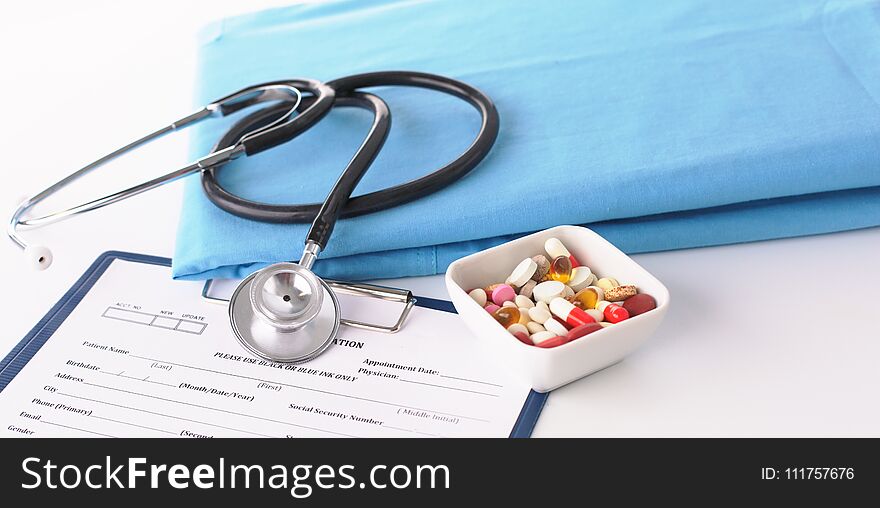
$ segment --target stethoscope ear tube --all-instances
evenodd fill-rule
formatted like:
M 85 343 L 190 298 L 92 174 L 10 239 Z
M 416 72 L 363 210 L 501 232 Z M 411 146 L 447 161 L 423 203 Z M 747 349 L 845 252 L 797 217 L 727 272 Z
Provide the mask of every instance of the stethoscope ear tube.
M 238 143 L 243 146 L 245 154 L 250 156 L 285 143 L 310 128 L 324 117 L 331 110 L 335 100 L 335 91 L 327 85 L 319 81 L 308 79 L 294 79 L 265 83 L 264 86 L 288 86 L 313 94 L 305 106 L 298 108 L 298 113 L 295 117 L 287 104 L 290 121 L 279 121 L 288 117 L 280 116 L 268 125 L 277 122 L 273 127 L 265 125 L 256 129 L 252 128 L 242 135 L 234 140 L 230 144 Z M 233 112 L 251 104 L 240 107 L 233 106 L 229 111 Z
M 380 98 L 372 94 L 356 92 L 343 97 L 336 97 L 334 106 L 359 107 L 373 112 L 374 118 L 367 135 L 339 178 L 323 204 L 314 206 L 314 210 L 298 222 L 312 221 L 312 226 L 307 236 L 306 243 L 310 241 L 323 250 L 336 222 L 355 188 L 383 146 L 391 127 L 391 114 L 387 104 Z M 248 218 L 257 211 L 262 215 L 275 219 L 267 222 L 288 222 L 286 215 L 278 213 L 277 206 L 249 200 L 233 194 L 221 186 L 217 180 L 217 173 L 223 166 L 217 166 L 206 170 L 202 174 L 202 183 L 205 193 L 222 209 L 232 214 Z M 253 112 L 235 123 L 216 144 L 214 149 L 221 150 L 249 133 L 273 122 L 286 110 L 283 103 Z M 300 107 L 308 111 L 316 99 L 307 96 Z
M 312 224 L 307 237 L 307 242 L 314 242 L 322 251 L 325 247 L 337 220 L 344 206 L 348 201 L 355 188 L 380 151 L 386 140 L 391 126 L 391 115 L 388 107 L 384 100 L 372 94 L 357 92 L 344 97 L 338 97 L 336 103 L 340 106 L 358 106 L 373 111 L 374 119 L 367 136 L 331 190 Z
M 353 75 L 326 83 L 335 90 L 337 101 L 359 88 L 382 86 L 411 86 L 430 89 L 452 95 L 471 104 L 481 115 L 480 130 L 471 145 L 455 160 L 429 174 L 402 184 L 350 198 L 339 213 L 342 219 L 375 212 L 394 207 L 420 198 L 442 189 L 467 174 L 487 156 L 497 138 L 500 122 L 496 107 L 489 97 L 479 90 L 467 84 L 447 77 L 425 73 L 405 71 L 388 71 Z M 225 189 L 218 183 L 216 170 L 202 172 L 203 190 L 210 201 L 220 208 L 235 215 L 255 221 L 277 223 L 306 223 L 314 221 L 323 206 L 319 203 L 286 205 L 262 203 L 241 198 Z M 219 148 L 227 145 L 258 123 L 256 119 L 262 115 L 281 114 L 279 107 L 275 106 L 258 112 L 244 119 L 233 127 L 214 148 Z M 308 103 L 308 96 L 303 102 Z

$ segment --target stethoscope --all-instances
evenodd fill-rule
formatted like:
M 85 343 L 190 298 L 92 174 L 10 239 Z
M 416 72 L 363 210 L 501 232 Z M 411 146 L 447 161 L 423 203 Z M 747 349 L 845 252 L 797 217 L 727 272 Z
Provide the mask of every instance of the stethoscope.
M 495 106 L 484 93 L 460 81 L 433 74 L 405 71 L 389 71 L 353 75 L 327 82 L 304 79 L 277 81 L 248 87 L 220 99 L 85 166 L 21 203 L 12 215 L 6 233 L 23 250 L 35 268 L 43 271 L 52 264 L 52 253 L 47 248 L 28 244 L 18 233 L 17 227 L 40 227 L 117 202 L 197 172 L 201 174 L 202 187 L 209 200 L 227 212 L 252 220 L 279 223 L 312 223 L 299 262 L 281 262 L 270 265 L 242 279 L 227 302 L 231 327 L 238 341 L 252 353 L 267 360 L 290 363 L 304 363 L 323 353 L 338 335 L 341 324 L 389 332 L 398 331 L 415 301 L 407 290 L 323 280 L 311 270 L 314 263 L 325 248 L 338 219 L 371 213 L 403 204 L 442 189 L 468 173 L 488 154 L 498 134 L 499 118 Z M 220 186 L 216 173 L 227 163 L 242 156 L 251 156 L 295 138 L 321 120 L 334 106 L 363 108 L 373 113 L 373 121 L 366 137 L 322 204 L 276 205 L 247 200 Z M 378 86 L 415 86 L 450 94 L 471 104 L 481 115 L 480 130 L 471 145 L 455 160 L 433 172 L 409 182 L 351 198 L 352 192 L 383 146 L 390 128 L 391 114 L 387 104 L 379 96 L 358 90 Z M 85 203 L 37 217 L 24 218 L 33 207 L 87 173 L 124 154 L 168 134 L 208 118 L 226 116 L 259 104 L 278 101 L 238 120 L 217 143 L 211 153 L 186 166 L 159 177 Z M 337 291 L 406 303 L 397 323 L 387 326 L 342 319 Z M 202 294 L 207 295 L 210 280 Z

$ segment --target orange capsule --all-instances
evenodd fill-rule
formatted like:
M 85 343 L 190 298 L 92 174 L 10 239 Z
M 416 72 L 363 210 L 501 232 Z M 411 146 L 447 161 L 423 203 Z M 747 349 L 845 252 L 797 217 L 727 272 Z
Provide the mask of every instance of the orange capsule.
M 604 292 L 601 288 L 594 286 L 588 286 L 575 294 L 571 301 L 578 307 L 584 309 L 595 309 L 599 301 L 603 300 L 604 296 Z
M 519 322 L 521 315 L 517 307 L 500 307 L 491 315 L 506 329 L 512 325 Z
M 550 279 L 564 283 L 562 284 L 568 283 L 571 277 L 572 269 L 572 264 L 570 259 L 566 256 L 558 256 L 553 259 L 550 266 L 549 275 Z

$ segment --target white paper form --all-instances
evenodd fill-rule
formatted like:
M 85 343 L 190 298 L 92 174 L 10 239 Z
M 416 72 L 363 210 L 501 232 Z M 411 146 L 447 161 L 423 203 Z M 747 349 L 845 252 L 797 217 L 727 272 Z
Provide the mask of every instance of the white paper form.
M 508 436 L 528 396 L 529 386 L 513 380 L 480 352 L 457 315 L 415 306 L 404 329 L 395 335 L 343 327 L 335 344 L 317 359 L 299 366 L 271 363 L 252 356 L 239 346 L 229 327 L 226 307 L 201 300 L 199 282 L 171 281 L 168 267 L 116 259 L 42 348 L 0 394 L 0 432 L 1 436 L 208 437 L 329 437 Z

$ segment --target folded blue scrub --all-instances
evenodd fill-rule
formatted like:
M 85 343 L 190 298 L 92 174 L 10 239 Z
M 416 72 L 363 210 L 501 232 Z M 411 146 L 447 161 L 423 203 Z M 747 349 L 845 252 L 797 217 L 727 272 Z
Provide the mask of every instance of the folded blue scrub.
M 493 151 L 472 173 L 446 189 L 401 207 L 341 221 L 315 269 L 325 276 L 359 279 L 441 273 L 453 259 L 523 234 L 561 224 L 587 224 L 628 253 L 713 245 L 880 226 L 880 11 L 873 1 L 757 0 L 730 2 L 581 1 L 520 3 L 466 0 L 379 2 L 359 1 L 277 9 L 222 21 L 203 31 L 197 97 L 200 104 L 252 83 L 295 77 L 328 80 L 354 73 L 398 69 L 438 73 L 466 81 L 492 96 L 501 116 L 501 130 Z M 273 203 L 321 202 L 369 128 L 370 114 L 341 107 L 301 137 L 273 150 L 231 164 L 220 172 L 221 184 L 246 198 Z M 240 277 L 267 263 L 299 257 L 308 226 L 251 222 L 219 210 L 204 197 L 197 177 L 187 181 L 173 267 L 176 278 Z M 354 194 L 363 194 L 424 175 L 457 156 L 473 139 L 479 116 L 466 104 L 430 91 L 387 87 L 377 91 L 391 107 L 394 125 L 386 145 Z M 229 124 L 204 127 L 194 135 L 194 154 L 205 154 Z

